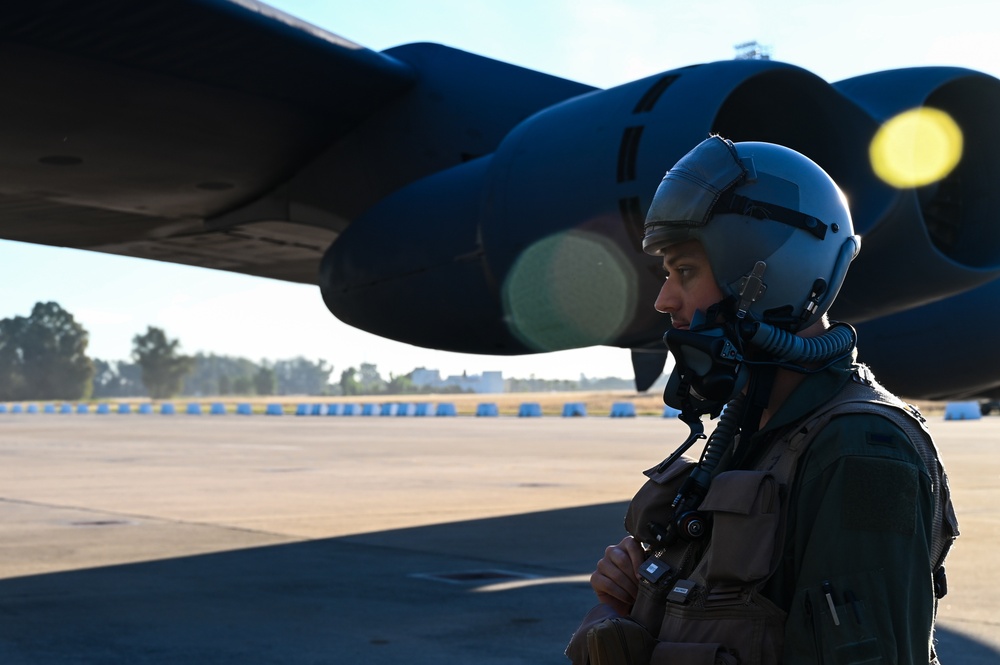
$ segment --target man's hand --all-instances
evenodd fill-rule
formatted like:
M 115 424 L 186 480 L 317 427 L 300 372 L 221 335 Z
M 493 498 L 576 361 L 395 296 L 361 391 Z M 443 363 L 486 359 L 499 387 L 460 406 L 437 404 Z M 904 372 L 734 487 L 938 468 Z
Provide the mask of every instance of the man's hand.
M 646 560 L 646 555 L 640 544 L 628 535 L 618 544 L 606 548 L 604 557 L 598 562 L 596 571 L 592 574 L 590 582 L 600 602 L 609 606 L 622 616 L 628 615 L 635 601 L 638 588 L 638 568 Z

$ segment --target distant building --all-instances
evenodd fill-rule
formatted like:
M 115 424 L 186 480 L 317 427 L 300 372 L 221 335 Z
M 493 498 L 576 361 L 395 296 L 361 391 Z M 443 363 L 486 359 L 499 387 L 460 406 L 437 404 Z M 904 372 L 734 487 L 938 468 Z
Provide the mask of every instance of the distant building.
M 419 388 L 428 387 L 432 389 L 439 389 L 457 387 L 465 392 L 486 393 L 504 393 L 504 381 L 501 371 L 490 371 L 484 372 L 480 375 L 469 375 L 465 372 L 461 375 L 452 375 L 442 380 L 439 370 L 431 370 L 424 368 L 416 368 L 411 375 L 411 379 L 414 385 Z

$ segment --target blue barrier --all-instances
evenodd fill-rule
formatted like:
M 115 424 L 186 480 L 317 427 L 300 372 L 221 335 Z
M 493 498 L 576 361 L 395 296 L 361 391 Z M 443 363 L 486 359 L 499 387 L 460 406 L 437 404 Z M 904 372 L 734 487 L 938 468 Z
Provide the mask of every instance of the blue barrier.
M 227 413 L 225 405 L 222 403 L 217 402 L 211 404 L 210 409 L 210 415 L 226 415 Z
M 68 404 L 69 403 L 65 403 L 61 405 L 60 412 L 62 414 L 72 414 L 73 410 L 72 405 Z
M 377 404 L 367 403 L 362 405 L 361 406 L 361 416 L 371 416 L 375 415 Z
M 153 405 L 150 403 L 144 403 L 140 405 L 139 404 L 138 413 L 144 415 L 148 415 L 153 413 Z
M 529 402 L 520 404 L 518 412 L 518 417 L 542 417 L 542 410 L 539 402 Z
M 95 413 L 101 415 L 110 414 L 110 405 L 106 403 L 102 403 L 97 406 Z
M 176 415 L 176 406 L 172 403 L 162 403 L 160 409 L 160 415 Z
M 126 403 L 121 403 L 118 405 L 117 412 L 119 414 L 131 414 L 131 409 L 130 404 Z
M 611 405 L 610 417 L 614 418 L 617 417 L 636 417 L 636 412 L 634 403 L 630 402 L 616 402 Z
M 335 416 L 340 415 L 340 411 L 341 405 L 337 403 L 332 403 L 327 405 L 326 415 L 331 416 Z
M 571 402 L 564 404 L 562 415 L 564 417 L 585 417 L 587 414 L 586 405 L 582 402 Z
M 979 420 L 982 416 L 981 408 L 978 402 L 974 401 L 965 401 L 961 402 L 950 402 L 946 403 L 944 418 L 946 420 Z
M 477 407 L 475 415 L 478 417 L 497 417 L 499 414 L 497 403 L 479 403 Z
M 202 415 L 202 409 L 201 404 L 197 403 L 189 403 L 186 408 L 186 415 Z
M 666 404 L 663 411 L 662 417 L 667 418 L 675 418 L 681 415 L 681 411 Z
M 396 411 L 397 404 L 391 403 L 385 403 L 380 406 L 379 415 L 382 416 L 390 416 L 395 415 Z
M 412 416 L 414 408 L 413 410 L 414 405 L 409 403 L 401 403 L 397 405 L 395 416 Z
M 413 416 L 422 417 L 428 416 L 431 412 L 432 405 L 426 402 L 416 403 Z
M 356 415 L 357 409 L 357 405 L 353 404 L 343 404 L 341 410 L 341 414 L 344 416 L 352 416 Z
M 76 408 L 76 414 L 89 414 L 89 406 L 86 404 L 78 404 Z
M 236 408 L 236 415 L 252 415 L 252 406 L 248 403 L 239 403 Z
M 302 416 L 309 415 L 311 411 L 309 404 L 298 404 L 296 409 L 295 416 Z
M 456 416 L 457 412 L 454 403 L 439 403 L 436 408 L 435 416 Z
M 318 416 L 323 415 L 323 404 L 317 403 L 312 405 L 311 410 L 311 415 Z
M 0 414 L 4 414 L 8 412 L 8 408 L 5 404 L 0 404 Z
M 27 407 L 26 412 L 31 414 L 35 414 L 39 413 L 39 409 L 37 404 L 29 404 Z
M 55 414 L 56 410 L 55 405 L 51 404 L 46 404 L 43 408 L 43 412 L 47 414 Z
M 22 405 L 18 404 L 16 404 L 11 407 L 11 413 L 14 414 L 18 414 L 23 413 L 23 409 Z
M 267 405 L 265 415 L 269 415 L 278 416 L 284 415 L 284 411 L 281 405 L 273 403 Z

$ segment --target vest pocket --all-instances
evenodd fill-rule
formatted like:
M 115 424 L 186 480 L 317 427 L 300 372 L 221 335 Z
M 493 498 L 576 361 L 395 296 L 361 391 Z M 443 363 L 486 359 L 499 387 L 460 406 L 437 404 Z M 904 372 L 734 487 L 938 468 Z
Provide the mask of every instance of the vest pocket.
M 771 569 L 780 514 L 779 488 L 775 478 L 768 472 L 756 470 L 734 470 L 719 474 L 713 481 L 699 509 L 713 514 L 711 542 L 704 565 L 705 577 L 709 587 L 725 582 L 752 582 L 765 578 Z

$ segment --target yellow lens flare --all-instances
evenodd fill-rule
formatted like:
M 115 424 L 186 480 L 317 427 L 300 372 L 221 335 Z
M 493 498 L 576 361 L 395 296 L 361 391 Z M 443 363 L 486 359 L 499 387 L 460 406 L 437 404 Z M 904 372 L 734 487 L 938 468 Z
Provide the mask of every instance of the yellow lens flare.
M 544 352 L 604 344 L 612 340 L 631 319 L 636 305 L 636 286 L 638 279 L 628 259 L 611 241 L 586 232 L 572 231 L 553 235 L 538 241 L 523 252 L 512 268 L 502 288 L 506 322 L 513 333 L 534 350 Z
M 888 120 L 878 131 L 873 139 L 869 149 L 871 163 L 876 174 L 889 185 L 899 188 L 910 188 L 924 186 L 945 178 L 960 162 L 963 150 L 963 135 L 961 129 L 948 113 L 935 108 L 923 107 L 906 111 Z

